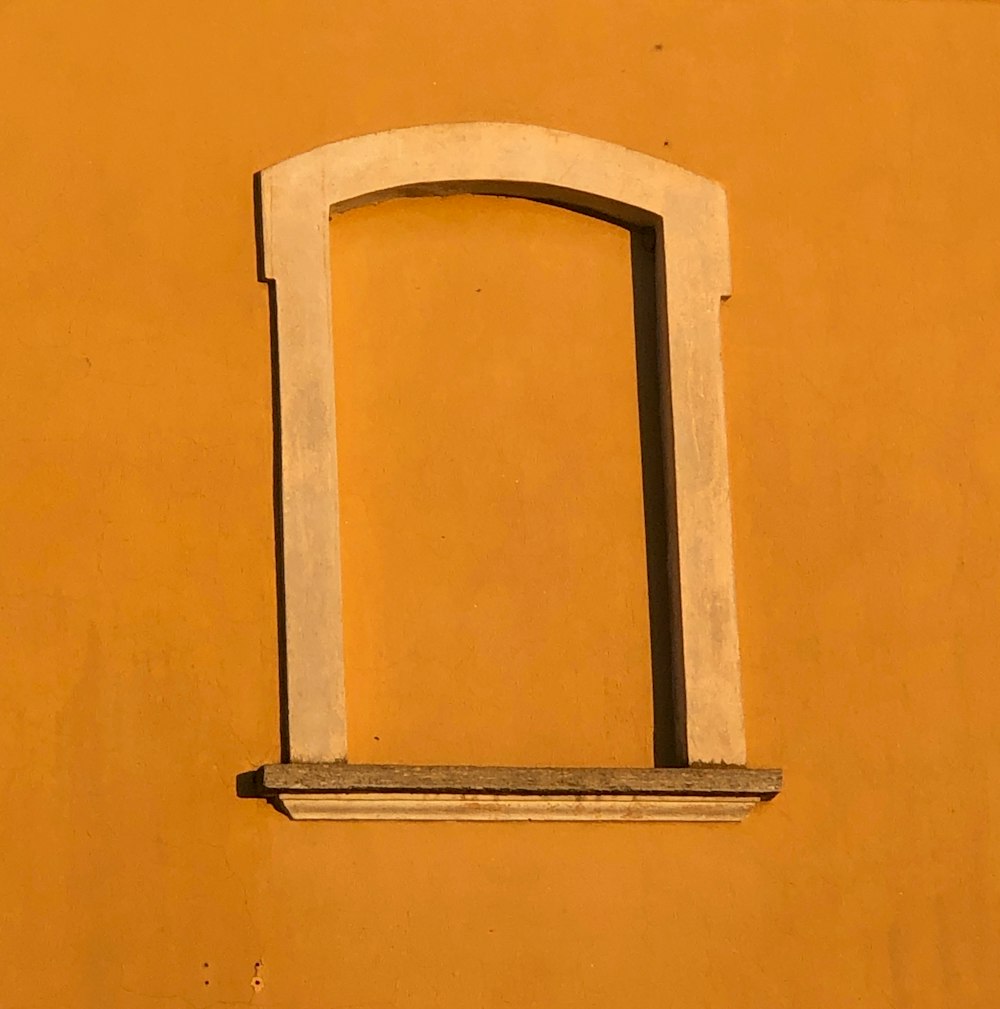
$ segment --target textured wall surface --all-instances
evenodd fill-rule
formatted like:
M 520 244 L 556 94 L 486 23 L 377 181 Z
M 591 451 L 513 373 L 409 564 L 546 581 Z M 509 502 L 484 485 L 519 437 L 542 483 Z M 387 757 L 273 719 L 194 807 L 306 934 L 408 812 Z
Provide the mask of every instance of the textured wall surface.
M 990 2 L 878 0 L 435 2 L 76 3 L 16 0 L 0 5 L 0 249 L 4 350 L 0 404 L 0 581 L 2 825 L 0 1002 L 25 1009 L 175 1009 L 249 1003 L 268 1009 L 662 1006 L 997 1006 L 1000 988 L 992 961 L 1000 920 L 995 602 L 998 594 L 998 234 L 1000 8 Z M 261 803 L 234 797 L 234 774 L 278 757 L 268 301 L 255 273 L 251 177 L 256 170 L 329 140 L 398 125 L 479 118 L 533 122 L 606 139 L 668 159 L 724 184 L 729 194 L 735 290 L 723 320 L 747 732 L 751 764 L 786 768 L 786 791 L 742 825 L 291 823 Z M 610 318 L 621 249 L 594 231 L 592 247 Z M 393 213 L 372 216 L 342 222 L 366 243 L 400 226 Z M 549 277 L 571 280 L 568 258 Z M 578 223 L 553 225 L 568 242 Z

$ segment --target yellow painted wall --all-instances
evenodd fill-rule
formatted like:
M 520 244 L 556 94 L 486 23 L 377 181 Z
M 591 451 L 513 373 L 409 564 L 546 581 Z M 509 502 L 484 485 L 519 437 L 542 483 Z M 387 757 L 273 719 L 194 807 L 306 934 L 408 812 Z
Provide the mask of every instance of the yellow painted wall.
M 984 0 L 681 0 L 458 2 L 79 3 L 16 0 L 0 5 L 0 308 L 4 340 L 0 426 L 0 585 L 2 821 L 0 1003 L 26 1009 L 254 1004 L 265 1009 L 680 1006 L 997 1006 L 1000 989 L 992 963 L 1000 922 L 995 601 L 997 597 L 999 290 L 1000 8 Z M 255 170 L 329 140 L 393 126 L 465 119 L 521 120 L 592 135 L 666 158 L 723 183 L 729 192 L 735 290 L 723 320 L 747 730 L 751 763 L 786 768 L 786 791 L 742 825 L 300 824 L 234 794 L 234 774 L 278 757 L 267 290 L 256 282 L 251 177 Z M 378 236 L 398 226 L 393 215 L 369 222 Z

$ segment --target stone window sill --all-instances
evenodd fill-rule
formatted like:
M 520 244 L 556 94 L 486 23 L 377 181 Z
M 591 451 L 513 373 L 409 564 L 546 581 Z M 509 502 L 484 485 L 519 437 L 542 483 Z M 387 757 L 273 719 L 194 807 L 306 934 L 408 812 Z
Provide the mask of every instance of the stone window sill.
M 257 771 L 257 792 L 295 820 L 492 820 L 689 821 L 741 821 L 759 802 L 771 799 L 782 789 L 781 770 L 723 766 L 676 768 L 554 768 L 455 766 L 355 765 L 344 763 L 285 763 L 265 765 Z

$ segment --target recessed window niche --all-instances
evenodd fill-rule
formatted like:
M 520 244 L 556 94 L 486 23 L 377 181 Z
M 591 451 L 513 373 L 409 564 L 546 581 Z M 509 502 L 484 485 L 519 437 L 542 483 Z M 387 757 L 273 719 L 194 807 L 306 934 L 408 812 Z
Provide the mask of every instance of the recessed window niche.
M 630 239 L 627 228 L 540 202 L 479 195 L 395 199 L 331 217 L 331 265 L 348 759 L 362 763 L 641 766 L 653 765 L 652 670 Z
M 259 769 L 257 790 L 294 819 L 469 819 L 734 820 L 780 789 L 780 772 L 745 768 L 722 383 L 719 302 L 730 293 L 726 198 L 718 185 L 672 165 L 601 141 L 526 125 L 475 123 L 410 128 L 336 142 L 276 165 L 257 176 L 261 277 L 270 284 L 276 361 L 281 672 L 284 706 L 283 762 Z

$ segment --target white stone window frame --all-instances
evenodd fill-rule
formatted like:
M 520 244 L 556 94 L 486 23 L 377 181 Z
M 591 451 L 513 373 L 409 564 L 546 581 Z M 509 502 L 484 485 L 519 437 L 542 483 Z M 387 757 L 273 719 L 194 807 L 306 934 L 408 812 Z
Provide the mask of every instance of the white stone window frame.
M 611 143 L 537 126 L 481 122 L 405 128 L 337 141 L 280 162 L 258 174 L 258 205 L 263 278 L 273 286 L 280 423 L 280 515 L 286 762 L 260 769 L 261 791 L 294 818 L 736 819 L 780 788 L 780 771 L 747 770 L 735 601 L 719 304 L 731 294 L 727 202 L 721 185 L 678 167 Z M 501 195 L 548 201 L 629 227 L 651 228 L 660 244 L 655 290 L 661 388 L 670 430 L 681 648 L 680 719 L 687 762 L 686 768 L 582 769 L 574 776 L 561 769 L 406 768 L 348 764 L 344 674 L 329 224 L 331 213 L 399 197 L 456 193 Z

